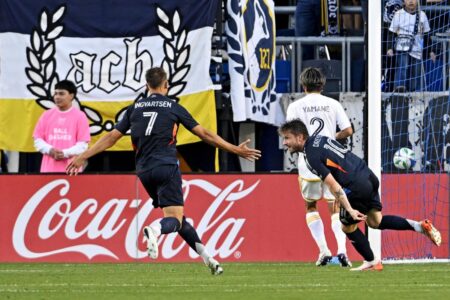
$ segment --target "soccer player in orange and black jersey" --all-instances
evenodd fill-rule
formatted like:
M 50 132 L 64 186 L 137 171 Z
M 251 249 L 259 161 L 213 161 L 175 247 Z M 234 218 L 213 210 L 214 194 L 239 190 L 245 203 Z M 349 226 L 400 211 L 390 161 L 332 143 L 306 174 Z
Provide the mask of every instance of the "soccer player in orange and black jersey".
M 186 109 L 166 96 L 168 92 L 168 84 L 167 75 L 161 67 L 150 68 L 146 73 L 146 81 L 150 96 L 133 103 L 127 110 L 123 118 L 114 129 L 99 140 L 92 147 L 72 161 L 67 168 L 67 173 L 71 175 L 77 175 L 79 166 L 83 165 L 86 159 L 112 146 L 129 130 L 133 144 L 136 150 L 136 167 L 137 175 L 153 201 L 153 206 L 162 208 L 164 216 L 159 223 L 144 227 L 144 235 L 147 241 L 148 255 L 155 260 L 158 256 L 158 247 L 157 238 L 162 234 L 177 232 L 188 244 L 195 251 L 199 254 L 215 276 L 221 274 L 223 270 L 219 263 L 209 254 L 200 240 L 195 229 L 186 220 L 184 213 L 184 206 L 181 175 L 176 154 L 176 136 L 179 124 L 183 124 L 187 129 L 209 144 L 240 156 L 251 161 L 258 160 L 262 152 L 247 147 L 249 139 L 238 146 L 229 143 L 216 134 L 206 129 L 197 123 Z
M 382 207 L 378 194 L 379 181 L 374 173 L 369 169 L 364 161 L 344 147 L 338 142 L 332 139 L 322 136 L 315 136 L 306 140 L 304 147 L 304 151 L 308 168 L 323 180 L 331 173 L 334 178 L 343 188 L 346 192 L 351 205 L 365 215 L 372 207 L 381 211 Z M 369 194 L 373 192 L 373 195 Z
M 349 270 L 353 271 L 374 270 L 382 270 L 383 266 L 378 258 L 375 258 L 367 238 L 360 230 L 357 225 L 360 221 L 365 221 L 369 227 L 377 229 L 410 230 L 423 233 L 438 247 L 441 243 L 441 236 L 438 230 L 433 226 L 429 220 L 424 220 L 420 222 L 393 215 L 383 216 L 381 212 L 382 208 L 378 191 L 379 187 L 379 181 L 375 174 L 369 169 L 364 161 L 349 151 L 339 143 L 327 137 L 316 135 L 310 137 L 304 123 L 298 118 L 285 123 L 278 129 L 283 138 L 283 143 L 290 152 L 300 152 L 300 155 L 305 155 L 306 164 L 311 171 L 319 176 L 330 188 L 336 199 L 341 204 L 340 213 L 340 219 L 343 230 L 357 251 L 365 260 L 361 266 Z

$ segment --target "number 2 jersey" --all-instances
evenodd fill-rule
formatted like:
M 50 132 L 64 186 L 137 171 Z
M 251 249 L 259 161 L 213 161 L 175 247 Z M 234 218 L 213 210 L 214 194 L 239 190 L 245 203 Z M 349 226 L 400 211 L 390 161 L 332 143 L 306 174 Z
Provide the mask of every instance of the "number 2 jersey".
M 335 139 L 337 125 L 342 130 L 352 126 L 341 104 L 337 101 L 329 97 L 324 96 L 318 93 L 310 93 L 292 103 L 288 106 L 286 119 L 289 120 L 300 119 L 306 126 L 310 136 L 316 135 L 320 135 Z M 300 177 L 307 180 L 318 180 L 318 177 L 311 173 L 306 166 L 304 160 L 302 153 L 299 153 L 298 164 L 298 169 Z
M 142 173 L 150 169 L 163 165 L 169 165 L 178 164 L 178 160 L 176 156 L 176 137 L 180 122 L 186 129 L 191 130 L 198 124 L 186 109 L 174 101 L 169 98 L 159 94 L 153 94 L 148 97 L 137 101 L 128 107 L 121 121 L 114 127 L 124 135 L 131 128 L 131 138 L 133 146 L 136 151 L 136 169 L 137 173 Z
M 327 175 L 331 173 L 338 183 L 342 186 L 351 190 L 357 190 L 359 180 L 367 180 L 371 172 L 364 161 L 333 139 L 318 135 L 307 138 L 304 149 L 306 164 L 309 170 L 324 180 Z
M 342 130 L 352 126 L 341 104 L 332 98 L 324 96 L 318 93 L 310 93 L 292 103 L 288 106 L 286 119 L 289 121 L 295 119 L 299 119 L 304 122 L 308 130 L 309 135 L 312 136 L 317 134 L 335 139 L 336 131 L 336 125 Z

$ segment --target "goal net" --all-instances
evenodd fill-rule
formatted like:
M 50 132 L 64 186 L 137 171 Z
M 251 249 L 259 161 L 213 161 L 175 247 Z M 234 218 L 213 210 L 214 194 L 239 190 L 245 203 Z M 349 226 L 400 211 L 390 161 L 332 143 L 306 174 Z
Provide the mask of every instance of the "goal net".
M 449 235 L 450 209 L 449 205 L 450 135 L 449 61 L 450 33 L 449 25 L 450 1 L 429 1 L 417 0 L 416 4 L 408 6 L 409 1 L 386 0 L 383 7 L 384 11 L 382 23 L 382 110 L 381 124 L 382 188 L 383 214 L 398 214 L 414 220 L 430 219 L 442 235 L 442 246 L 435 247 L 426 237 L 410 231 L 400 232 L 383 231 L 381 239 L 381 254 L 384 260 L 396 260 L 449 259 Z M 394 154 L 401 148 L 410 148 L 414 153 L 411 167 L 402 168 L 402 165 L 394 165 Z

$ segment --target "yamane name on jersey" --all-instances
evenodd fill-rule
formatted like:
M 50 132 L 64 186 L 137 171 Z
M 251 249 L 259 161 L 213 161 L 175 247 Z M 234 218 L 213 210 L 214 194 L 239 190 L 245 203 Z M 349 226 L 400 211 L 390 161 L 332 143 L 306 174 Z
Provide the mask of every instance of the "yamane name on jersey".
M 288 105 L 286 120 L 300 119 L 305 124 L 310 135 L 320 135 L 329 137 L 334 139 L 336 134 L 336 124 L 342 130 L 352 126 L 341 104 L 337 101 L 331 98 L 322 95 L 318 93 L 311 93 Z

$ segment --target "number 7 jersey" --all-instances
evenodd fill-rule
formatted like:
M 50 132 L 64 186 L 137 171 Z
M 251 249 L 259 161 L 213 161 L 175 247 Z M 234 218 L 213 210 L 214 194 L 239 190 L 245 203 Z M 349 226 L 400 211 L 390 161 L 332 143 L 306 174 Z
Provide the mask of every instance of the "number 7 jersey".
M 157 94 L 153 94 L 148 97 L 137 101 L 129 106 L 121 121 L 114 127 L 123 134 L 126 134 L 129 129 L 131 130 L 131 139 L 136 152 L 136 169 L 137 173 L 141 173 L 161 165 L 170 165 L 177 164 L 178 160 L 176 156 L 176 137 L 180 123 L 187 129 L 191 131 L 198 124 L 186 109 L 174 101 L 167 97 Z

